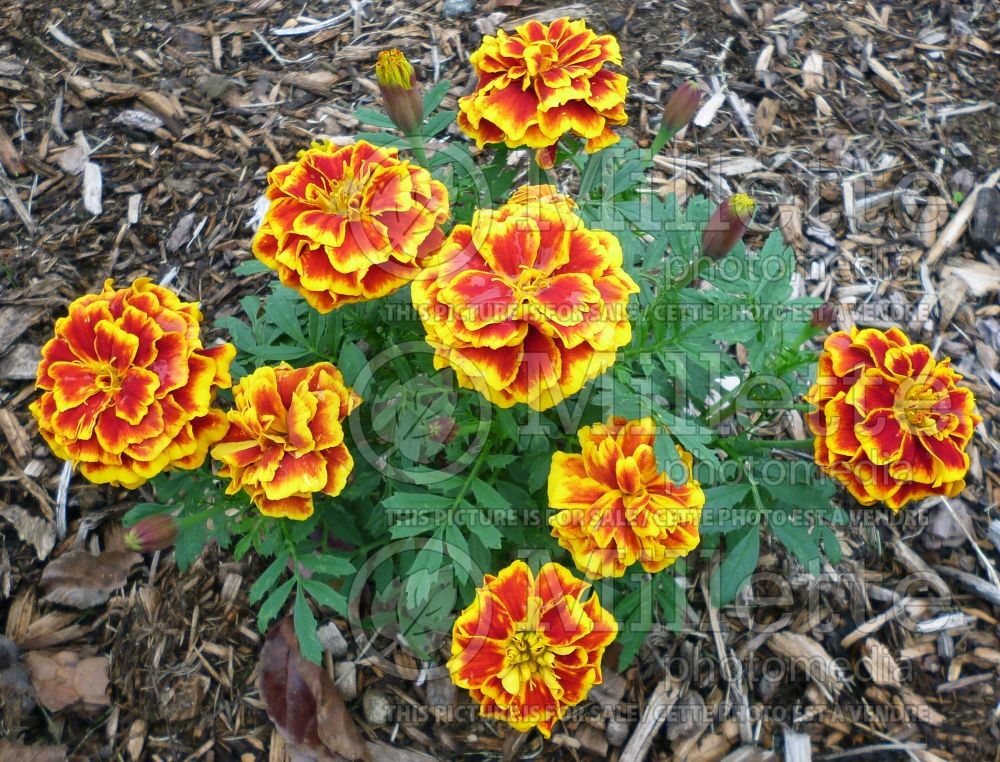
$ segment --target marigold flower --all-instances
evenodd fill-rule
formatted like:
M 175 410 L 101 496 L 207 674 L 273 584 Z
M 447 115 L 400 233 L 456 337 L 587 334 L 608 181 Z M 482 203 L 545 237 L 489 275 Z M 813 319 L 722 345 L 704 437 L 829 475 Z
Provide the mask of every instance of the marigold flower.
M 532 20 L 518 27 L 512 36 L 500 29 L 495 36 L 486 36 L 471 60 L 479 80 L 473 93 L 459 100 L 458 125 L 482 147 L 488 143 L 504 142 L 509 147 L 547 148 L 569 133 L 587 140 L 585 150 L 591 154 L 619 140 L 611 128 L 628 122 L 624 107 L 628 77 L 605 69 L 606 64 L 622 64 L 618 42 L 610 35 L 596 36 L 583 20 L 561 18 L 548 25 Z
M 563 717 L 567 709 L 582 702 L 592 687 L 602 682 L 601 660 L 605 649 L 617 635 L 617 622 L 601 605 L 595 593 L 581 600 L 589 585 L 575 578 L 567 568 L 553 562 L 543 566 L 535 578 L 524 561 L 516 561 L 496 575 L 486 575 L 473 603 L 460 614 L 453 627 L 451 654 L 447 665 L 455 685 L 468 689 L 472 698 L 481 704 L 481 716 L 501 719 L 522 733 L 536 727 L 549 738 L 554 722 Z
M 952 369 L 948 358 L 936 362 L 927 346 L 911 343 L 905 334 L 896 328 L 886 331 L 852 328 L 850 333 L 839 331 L 828 336 L 819 359 L 817 379 L 805 399 L 819 408 L 806 416 L 813 435 L 816 464 L 843 484 L 858 501 L 866 506 L 882 500 L 894 512 L 910 501 L 933 495 L 955 496 L 962 491 L 969 462 L 965 449 L 980 418 L 976 413 L 974 396 L 969 389 L 956 385 L 962 377 Z
M 35 384 L 44 394 L 30 406 L 41 433 L 57 457 L 71 461 L 89 481 L 135 488 L 166 469 L 195 469 L 203 463 L 210 446 L 225 434 L 227 426 L 224 411 L 212 407 L 216 389 L 230 387 L 229 365 L 236 352 L 230 343 L 205 349 L 199 335 L 202 316 L 195 303 L 182 302 L 174 292 L 139 277 L 130 287 L 115 290 L 110 279 L 106 281 L 102 293 L 82 296 L 70 305 L 67 316 L 55 321 L 55 336 L 43 346 Z
M 699 541 L 699 524 L 705 497 L 699 483 L 691 477 L 692 456 L 680 447 L 676 448 L 685 472 L 684 484 L 675 484 L 667 474 L 658 470 L 653 446 L 657 433 L 651 418 L 630 421 L 613 417 L 606 423 L 585 427 L 578 432 L 583 454 L 554 452 L 548 483 L 549 506 L 557 512 L 548 519 L 554 535 L 561 546 L 569 550 L 578 569 L 591 578 L 619 577 L 637 561 L 649 573 L 663 570 L 695 548 Z
M 375 299 L 394 292 L 418 274 L 422 259 L 436 251 L 444 240 L 440 225 L 449 218 L 447 190 L 424 169 L 399 159 L 397 151 L 360 141 L 350 146 L 316 145 L 301 153 L 296 161 L 280 165 L 268 175 L 267 197 L 272 200 L 253 242 L 254 256 L 276 270 L 282 283 L 300 292 L 309 303 L 320 312 L 328 312 L 345 304 Z
M 738 193 L 725 200 L 715 211 L 707 223 L 702 236 L 702 256 L 717 260 L 726 255 L 742 238 L 748 227 L 756 209 L 756 202 L 748 194 Z
M 436 368 L 451 366 L 461 387 L 474 388 L 502 408 L 521 402 L 543 411 L 574 393 L 613 364 L 617 349 L 631 341 L 631 328 L 627 314 L 628 297 L 639 289 L 622 268 L 622 250 L 615 236 L 605 231 L 587 229 L 567 198 L 552 193 L 550 185 L 518 189 L 513 200 L 498 210 L 478 210 L 470 225 L 456 225 L 438 255 L 412 285 L 412 299 L 427 332 L 427 342 L 434 347 Z
M 313 494 L 318 492 L 331 496 L 340 494 L 355 463 L 346 446 L 341 422 L 362 400 L 345 382 L 340 371 L 330 363 L 322 362 L 305 368 L 294 369 L 283 363 L 277 367 L 262 366 L 234 386 L 235 409 L 227 412 L 230 428 L 226 436 L 212 451 L 212 457 L 222 462 L 219 475 L 232 479 L 226 490 L 230 495 L 244 489 L 261 512 L 267 516 L 306 520 L 313 512 Z
M 402 52 L 397 49 L 388 49 L 380 52 L 375 66 L 376 78 L 387 114 L 395 125 L 406 134 L 411 134 L 416 131 L 423 119 L 423 101 L 415 85 L 413 68 Z

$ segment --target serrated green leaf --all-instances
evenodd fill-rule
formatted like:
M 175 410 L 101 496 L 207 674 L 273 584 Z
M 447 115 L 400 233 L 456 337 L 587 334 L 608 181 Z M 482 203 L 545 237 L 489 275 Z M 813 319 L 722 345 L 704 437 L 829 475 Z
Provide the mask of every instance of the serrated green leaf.
M 480 506 L 496 510 L 503 510 L 510 507 L 511 503 L 492 486 L 480 479 L 476 478 L 471 482 L 471 488 L 474 495 Z
M 337 366 L 344 377 L 345 382 L 348 386 L 352 386 L 367 363 L 367 359 L 361 349 L 353 341 L 345 341 L 341 347 L 340 353 Z
M 810 572 L 815 574 L 819 572 L 820 552 L 807 527 L 798 525 L 791 521 L 792 514 L 785 514 L 785 518 L 780 520 L 769 520 L 769 528 L 775 536 Z
M 200 523 L 182 526 L 176 541 L 174 551 L 175 562 L 181 571 L 185 571 L 202 553 L 208 541 L 208 532 L 205 523 Z
M 156 503 L 139 503 L 124 514 L 122 518 L 122 524 L 126 527 L 130 527 L 144 518 L 154 515 L 158 515 L 171 512 L 175 510 L 173 506 Z
M 726 535 L 726 548 L 713 585 L 713 598 L 716 606 L 725 605 L 733 601 L 740 590 L 755 570 L 759 556 L 759 526 L 754 524 L 746 528 Z
M 250 604 L 255 604 L 274 586 L 282 574 L 287 568 L 288 555 L 281 552 L 257 579 L 250 589 L 248 595 L 248 600 Z
M 294 627 L 300 650 L 303 657 L 316 664 L 320 663 L 322 656 L 322 647 L 317 634 L 317 621 L 308 603 L 307 599 L 300 588 L 296 591 L 296 595 L 293 610 Z
M 353 564 L 346 558 L 331 555 L 313 554 L 298 557 L 299 562 L 307 568 L 315 572 L 332 576 L 342 576 L 354 573 L 356 570 Z
M 317 601 L 320 605 L 333 610 L 345 617 L 349 615 L 349 609 L 346 598 L 341 594 L 332 588 L 329 584 L 312 579 L 306 579 L 302 578 L 301 583 L 307 594 Z
M 269 624 L 277 615 L 287 600 L 291 590 L 296 581 L 293 576 L 284 583 L 273 591 L 267 598 L 261 606 L 258 612 L 258 627 L 259 631 L 264 632 Z

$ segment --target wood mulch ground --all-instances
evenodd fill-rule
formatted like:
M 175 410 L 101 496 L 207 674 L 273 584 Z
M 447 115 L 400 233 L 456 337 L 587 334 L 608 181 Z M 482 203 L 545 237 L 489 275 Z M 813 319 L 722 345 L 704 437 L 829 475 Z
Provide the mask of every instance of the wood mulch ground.
M 0 739 L 56 746 L 38 759 L 283 760 L 286 752 L 262 710 L 254 679 L 261 638 L 245 595 L 257 570 L 211 551 L 182 576 L 167 553 L 138 567 L 106 603 L 81 612 L 39 600 L 38 579 L 48 560 L 75 548 L 116 548 L 121 541 L 117 521 L 136 495 L 71 481 L 66 528 L 58 527 L 56 493 L 62 468 L 41 442 L 28 412 L 39 348 L 69 301 L 109 279 L 164 278 L 213 318 L 238 312 L 237 297 L 263 288 L 269 276 L 234 279 L 232 267 L 250 257 L 251 219 L 268 170 L 320 135 L 349 135 L 358 128 L 352 109 L 378 101 L 371 69 L 378 49 L 396 45 L 421 62 L 423 79 L 452 78 L 451 100 L 471 88 L 467 57 L 484 34 L 533 14 L 582 16 L 619 37 L 631 82 L 629 131 L 642 141 L 655 129 L 665 95 L 684 78 L 696 78 L 714 92 L 699 121 L 657 161 L 657 189 L 721 197 L 738 188 L 762 201 L 757 233 L 779 226 L 799 256 L 802 291 L 845 305 L 839 324 L 898 325 L 953 360 L 975 392 L 985 423 L 972 442 L 969 487 L 949 508 L 933 500 L 891 519 L 878 510 L 841 532 L 846 559 L 819 578 L 806 574 L 777 544 L 764 547 L 760 567 L 790 581 L 797 615 L 766 632 L 782 612 L 766 590 L 755 590 L 752 610 L 713 610 L 697 592 L 688 603 L 686 630 L 654 632 L 634 665 L 595 692 L 592 712 L 562 725 L 549 743 L 479 720 L 446 684 L 399 680 L 369 666 L 352 645 L 327 659 L 365 737 L 398 749 L 392 759 L 714 760 L 825 759 L 1000 760 L 1000 594 L 994 581 L 1000 550 L 998 446 L 994 438 L 999 395 L 1000 314 L 997 31 L 1000 18 L 996 2 L 809 0 L 795 4 L 709 0 L 555 4 L 492 0 L 457 18 L 444 18 L 441 2 L 249 0 L 245 2 L 98 0 L 60 5 L 27 0 L 0 6 L 0 458 L 0 623 L 40 681 L 42 665 L 74 675 L 107 668 L 111 701 L 78 701 L 58 712 L 20 705 L 24 675 L 0 640 Z M 26 759 L 15 748 L 0 740 L 0 759 Z M 782 436 L 802 436 L 801 421 Z

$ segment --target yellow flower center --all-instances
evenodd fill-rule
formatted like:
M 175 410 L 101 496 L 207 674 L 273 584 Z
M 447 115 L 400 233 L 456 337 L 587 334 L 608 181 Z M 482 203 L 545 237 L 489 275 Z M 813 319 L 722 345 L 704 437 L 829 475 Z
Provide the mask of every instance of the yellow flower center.
M 547 41 L 540 41 L 529 44 L 524 51 L 525 65 L 528 76 L 533 78 L 554 67 L 559 62 L 559 54 L 555 47 Z
M 914 429 L 918 431 L 933 430 L 937 428 L 936 417 L 933 407 L 948 395 L 946 390 L 937 390 L 932 385 L 911 379 L 904 379 L 900 389 L 902 400 L 897 406 L 897 417 L 905 421 Z
M 369 179 L 369 173 L 364 171 L 356 177 L 353 170 L 350 166 L 344 166 L 343 177 L 339 180 L 330 180 L 328 188 L 324 189 L 315 185 L 310 185 L 306 192 L 306 200 L 330 214 L 345 216 L 353 220 L 359 219 L 362 215 L 363 199 L 363 193 Z
M 544 632 L 540 630 L 541 600 L 535 596 L 528 599 L 527 612 L 524 621 L 516 623 L 513 632 L 506 641 L 504 665 L 498 675 L 505 690 L 512 695 L 520 696 L 525 686 L 538 677 L 552 690 L 560 689 L 553 670 L 556 654 L 551 650 Z
M 116 392 L 121 389 L 122 379 L 122 375 L 112 366 L 108 363 L 102 363 L 96 370 L 96 377 L 95 382 L 98 389 L 102 391 L 111 392 Z

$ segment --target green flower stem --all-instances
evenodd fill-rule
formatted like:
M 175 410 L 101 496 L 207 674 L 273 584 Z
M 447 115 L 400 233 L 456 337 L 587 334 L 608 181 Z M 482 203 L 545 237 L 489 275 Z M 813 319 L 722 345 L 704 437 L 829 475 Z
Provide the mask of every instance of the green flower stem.
M 661 126 L 647 152 L 647 164 L 651 167 L 653 164 L 653 159 L 673 137 L 677 131 Z
M 814 443 L 812 439 L 796 440 L 785 439 L 787 440 L 760 440 L 761 446 L 771 449 L 776 448 L 797 450 L 812 451 L 814 447 Z
M 481 450 L 453 502 L 449 509 L 448 516 L 448 523 L 452 521 L 455 512 L 468 492 L 482 465 L 492 450 L 493 440 L 487 438 Z
M 534 153 L 531 149 L 526 149 L 528 156 L 528 168 L 527 172 L 529 185 L 540 185 L 549 183 L 545 172 L 538 164 L 535 158 Z
M 417 159 L 418 163 L 426 169 L 429 169 L 429 160 L 423 144 L 423 136 L 417 131 L 406 136 L 408 140 L 412 151 Z

